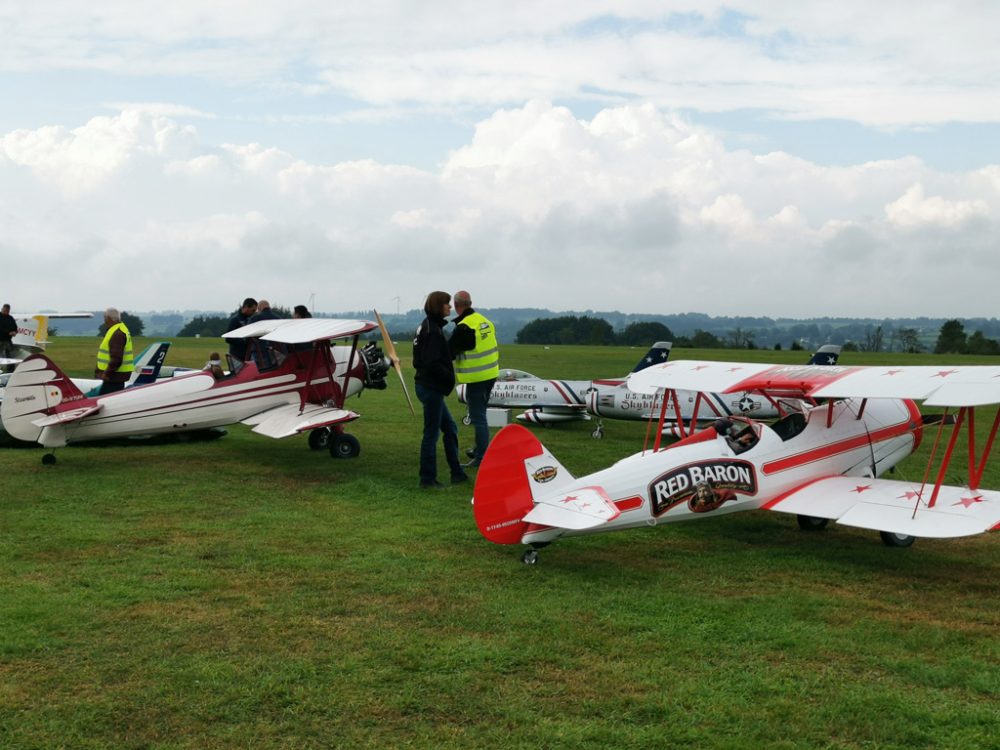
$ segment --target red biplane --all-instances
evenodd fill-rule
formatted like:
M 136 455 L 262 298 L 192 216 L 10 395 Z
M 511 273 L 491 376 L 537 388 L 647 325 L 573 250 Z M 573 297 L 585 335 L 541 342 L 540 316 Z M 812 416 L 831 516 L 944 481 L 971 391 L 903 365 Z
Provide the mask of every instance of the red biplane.
M 402 377 L 392 341 L 385 336 L 387 358 L 373 341 L 360 348 L 359 336 L 381 326 L 369 321 L 312 318 L 259 321 L 226 334 L 227 338 L 247 339 L 247 362 L 231 362 L 229 374 L 197 371 L 103 396 L 88 397 L 50 360 L 42 354 L 30 356 L 19 365 L 9 379 L 0 413 L 10 436 L 54 448 L 70 443 L 142 435 L 182 433 L 242 422 L 253 426 L 253 431 L 276 439 L 310 431 L 310 447 L 328 447 L 333 457 L 354 457 L 361 451 L 357 439 L 343 431 L 343 425 L 358 418 L 359 414 L 345 408 L 345 400 L 367 388 L 384 389 L 390 365 Z M 351 346 L 331 346 L 334 339 L 351 339 Z M 55 463 L 54 453 L 46 453 L 42 462 Z
M 784 366 L 720 362 L 679 361 L 650 367 L 629 377 L 629 388 L 641 393 L 661 393 L 661 406 L 654 444 L 604 470 L 576 480 L 529 431 L 512 424 L 495 437 L 480 467 L 474 491 L 474 514 L 481 533 L 493 543 L 531 545 L 522 558 L 527 564 L 537 561 L 538 549 L 559 538 L 694 519 L 745 510 L 763 509 L 795 514 L 804 529 L 822 529 L 829 521 L 879 531 L 885 545 L 910 546 L 916 537 L 957 538 L 1000 528 L 1000 492 L 982 489 L 980 481 L 1000 423 L 1000 412 L 993 420 L 984 445 L 977 451 L 975 425 L 976 407 L 1000 404 L 1000 367 L 870 367 Z M 750 392 L 760 394 L 780 409 L 787 399 L 802 400 L 802 410 L 786 411 L 772 424 L 734 416 L 697 430 L 698 402 L 692 415 L 682 417 L 677 390 L 723 393 Z M 878 478 L 914 451 L 931 428 L 934 442 L 921 481 L 908 482 Z M 968 450 L 967 476 L 962 486 L 944 483 L 963 433 Z M 672 409 L 683 439 L 668 445 L 661 444 L 661 430 Z M 945 415 L 923 419 L 915 403 L 917 399 L 932 407 L 946 407 Z

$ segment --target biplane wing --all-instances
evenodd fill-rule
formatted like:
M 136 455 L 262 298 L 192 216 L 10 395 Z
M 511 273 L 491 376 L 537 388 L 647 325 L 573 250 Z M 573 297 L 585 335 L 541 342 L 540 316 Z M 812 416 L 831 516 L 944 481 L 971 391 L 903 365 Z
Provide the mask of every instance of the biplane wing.
M 641 393 L 653 393 L 661 389 L 679 389 L 709 392 L 755 391 L 769 394 L 817 398 L 892 398 L 921 400 L 932 406 L 973 406 L 1000 402 L 1000 366 L 877 366 L 769 365 L 733 362 L 695 361 L 674 361 L 648 368 L 629 377 L 628 388 Z
M 290 404 L 269 409 L 242 420 L 243 424 L 254 425 L 253 432 L 274 438 L 285 438 L 309 430 L 351 421 L 360 417 L 357 413 L 347 410 L 322 406 L 317 404 L 308 404 L 304 407 L 294 404 Z
M 285 319 L 261 320 L 223 334 L 223 338 L 256 338 L 277 343 L 302 344 L 334 339 L 345 338 L 370 331 L 378 327 L 375 323 L 369 321 L 326 318 L 305 318 L 303 319 Z
M 997 529 L 1000 524 L 1000 492 L 995 491 L 942 485 L 931 508 L 927 501 L 933 491 L 933 487 L 903 481 L 839 476 L 832 476 L 815 480 L 789 492 L 764 505 L 764 509 L 834 520 L 844 525 L 916 537 L 947 538 L 973 535 Z

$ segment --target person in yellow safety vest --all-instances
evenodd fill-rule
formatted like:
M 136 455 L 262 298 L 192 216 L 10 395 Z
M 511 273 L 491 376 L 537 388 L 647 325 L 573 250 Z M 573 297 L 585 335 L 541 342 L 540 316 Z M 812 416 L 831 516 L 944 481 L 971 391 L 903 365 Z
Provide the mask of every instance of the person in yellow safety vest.
M 454 321 L 456 327 L 449 342 L 452 353 L 455 358 L 455 370 L 457 382 L 466 384 L 466 398 L 470 420 L 475 432 L 475 447 L 466 452 L 472 460 L 464 466 L 468 468 L 478 467 L 488 447 L 490 436 L 487 420 L 487 408 L 493 386 L 499 374 L 499 353 L 495 329 L 491 321 L 473 309 L 471 297 L 468 291 L 459 291 L 453 296 L 454 306 L 458 316 Z
M 98 395 L 116 392 L 124 388 L 134 369 L 133 360 L 133 348 L 131 335 L 125 324 L 121 322 L 121 315 L 116 308 L 108 308 L 104 314 L 104 323 L 107 329 L 98 352 L 95 376 L 103 381 Z

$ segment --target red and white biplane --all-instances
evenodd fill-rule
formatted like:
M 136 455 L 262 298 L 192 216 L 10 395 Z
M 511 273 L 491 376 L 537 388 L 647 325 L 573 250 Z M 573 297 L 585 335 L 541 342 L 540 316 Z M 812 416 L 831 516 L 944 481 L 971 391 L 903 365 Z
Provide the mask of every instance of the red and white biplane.
M 230 373 L 218 377 L 206 369 L 102 396 L 86 397 L 50 359 L 40 354 L 25 359 L 10 376 L 0 413 L 8 433 L 17 439 L 35 442 L 52 449 L 71 443 L 141 435 L 188 432 L 238 423 L 253 425 L 253 432 L 279 439 L 311 430 L 310 447 L 328 447 L 333 457 L 355 457 L 361 449 L 357 438 L 344 432 L 342 426 L 360 416 L 344 406 L 346 399 L 366 388 L 385 389 L 388 370 L 394 366 L 403 381 L 392 341 L 386 338 L 387 358 L 373 341 L 359 348 L 360 336 L 380 326 L 370 321 L 311 318 L 259 321 L 225 334 L 226 338 L 247 339 L 247 362 L 230 364 Z M 332 346 L 334 340 L 351 338 L 351 345 Z M 54 464 L 55 456 L 50 452 L 43 457 L 43 463 Z
M 562 537 L 641 527 L 757 509 L 794 513 L 803 529 L 819 529 L 831 521 L 877 531 L 888 546 L 909 546 L 916 537 L 948 538 L 982 533 L 1000 528 L 1000 492 L 980 488 L 983 472 L 1000 424 L 999 411 L 979 454 L 976 447 L 975 407 L 1000 404 L 1000 367 L 884 367 L 790 366 L 718 362 L 679 361 L 650 367 L 629 377 L 629 387 L 640 393 L 663 393 L 654 445 L 584 478 L 574 478 L 528 430 L 516 425 L 506 427 L 494 438 L 479 468 L 473 499 L 474 515 L 481 533 L 493 543 L 530 545 L 522 560 L 535 563 L 539 549 Z M 769 425 L 744 417 L 731 417 L 697 430 L 698 403 L 691 418 L 678 420 L 683 438 L 669 445 L 661 444 L 661 430 L 671 408 L 680 416 L 677 390 L 723 393 L 754 392 L 778 404 L 784 399 L 802 400 L 804 406 Z M 934 441 L 921 482 L 910 482 L 878 478 L 910 454 L 936 421 Z M 963 486 L 945 484 L 945 477 L 963 432 L 968 450 L 968 472 Z M 932 407 L 947 407 L 943 416 L 923 419 L 914 400 Z

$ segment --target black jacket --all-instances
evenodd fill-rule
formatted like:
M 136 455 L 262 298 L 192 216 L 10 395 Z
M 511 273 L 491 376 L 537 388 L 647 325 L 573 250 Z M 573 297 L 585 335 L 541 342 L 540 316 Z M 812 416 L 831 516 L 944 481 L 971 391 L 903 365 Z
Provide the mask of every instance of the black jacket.
M 423 386 L 438 391 L 447 397 L 455 387 L 455 376 L 450 349 L 443 329 L 447 322 L 443 317 L 426 317 L 419 326 L 413 344 L 413 363 L 416 371 L 415 382 Z

